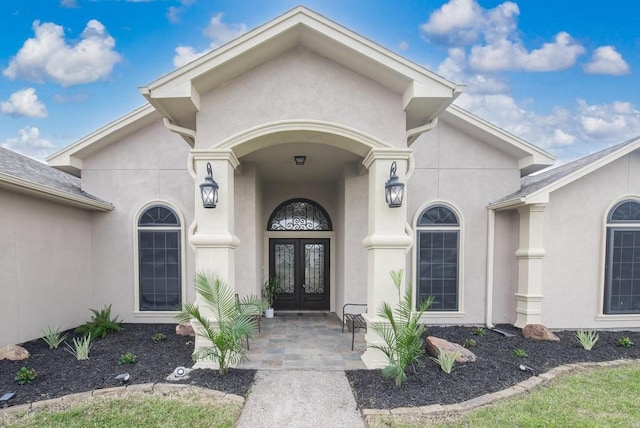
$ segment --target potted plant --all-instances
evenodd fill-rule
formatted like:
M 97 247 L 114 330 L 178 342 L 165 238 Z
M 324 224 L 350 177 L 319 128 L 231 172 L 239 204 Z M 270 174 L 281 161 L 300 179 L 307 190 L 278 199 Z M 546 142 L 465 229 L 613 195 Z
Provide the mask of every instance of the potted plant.
M 265 318 L 273 318 L 274 314 L 274 305 L 277 297 L 278 287 L 278 280 L 274 277 L 270 277 L 265 283 L 262 291 L 263 296 L 267 302 L 267 308 L 265 311 Z

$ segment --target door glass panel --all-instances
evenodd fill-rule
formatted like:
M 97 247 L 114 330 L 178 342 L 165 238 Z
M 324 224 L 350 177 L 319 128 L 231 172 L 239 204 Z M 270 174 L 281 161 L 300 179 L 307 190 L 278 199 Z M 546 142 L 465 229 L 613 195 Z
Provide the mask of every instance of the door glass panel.
M 324 269 L 325 263 L 325 244 L 305 244 L 304 248 L 305 266 L 305 290 L 306 294 L 323 294 L 325 291 Z
M 274 247 L 274 258 L 275 263 L 274 267 L 275 271 L 275 276 L 278 281 L 278 293 L 289 294 L 293 294 L 295 290 L 295 244 L 276 244 Z

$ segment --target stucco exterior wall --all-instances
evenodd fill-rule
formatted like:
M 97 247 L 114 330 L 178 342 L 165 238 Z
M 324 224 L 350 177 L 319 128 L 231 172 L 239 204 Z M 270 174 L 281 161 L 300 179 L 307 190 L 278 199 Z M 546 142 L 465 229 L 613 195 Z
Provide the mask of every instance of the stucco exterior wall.
M 516 319 L 516 304 L 515 295 L 518 283 L 518 261 L 516 257 L 518 246 L 519 218 L 517 211 L 513 210 L 495 212 L 495 232 L 493 290 L 492 323 L 497 324 L 513 324 Z
M 92 289 L 91 264 L 91 212 L 0 189 L 0 293 L 0 312 L 2 319 L 0 326 L 0 347 L 9 343 L 20 343 L 43 336 L 41 331 L 47 327 L 66 329 L 75 327 L 89 319 Z
M 263 282 L 261 272 L 258 255 L 262 253 L 262 239 L 265 222 L 261 229 L 258 233 L 259 225 L 263 224 L 261 207 L 262 202 L 259 198 L 260 180 L 255 164 L 251 163 L 244 163 L 242 169 L 242 175 L 236 176 L 234 180 L 235 204 L 235 233 L 240 241 L 240 245 L 236 250 L 236 280 L 234 286 L 237 292 L 241 296 L 252 294 L 260 295 Z
M 367 303 L 367 252 L 363 246 L 362 242 L 366 238 L 368 229 L 368 182 L 369 178 L 367 174 L 358 175 L 356 165 L 350 164 L 345 166 L 344 175 L 344 211 L 342 215 L 345 221 L 341 226 L 344 230 L 344 275 L 343 284 L 344 292 L 342 293 L 343 301 L 335 306 L 341 317 L 342 306 L 346 303 Z M 374 313 L 377 308 L 371 308 L 370 313 Z
M 201 95 L 201 107 L 197 122 L 199 136 L 198 147 L 208 147 L 240 132 L 258 125 L 282 120 L 299 119 L 319 120 L 343 124 L 360 130 L 394 145 L 400 145 L 404 143 L 405 119 L 400 96 L 332 61 L 299 47 L 291 50 L 274 59 L 247 72 L 214 91 Z
M 194 255 L 185 235 L 194 218 L 194 182 L 187 170 L 187 161 L 190 147 L 178 136 L 170 132 L 159 121 L 107 147 L 84 160 L 82 181 L 83 189 L 112 203 L 115 208 L 112 212 L 95 215 L 92 221 L 92 282 L 92 293 L 91 306 L 100 308 L 106 304 L 112 304 L 112 313 L 119 315 L 126 322 L 174 322 L 173 316 L 160 316 L 150 313 L 134 314 L 135 277 L 133 269 L 137 262 L 134 250 L 134 237 L 137 218 L 142 207 L 154 201 L 167 204 L 178 212 L 184 227 L 182 238 L 184 263 L 183 268 L 188 301 L 196 300 L 193 282 L 194 273 Z
M 630 154 L 552 193 L 544 216 L 544 245 L 545 249 L 543 281 L 542 323 L 552 328 L 583 328 L 640 327 L 640 319 L 624 321 L 614 316 L 597 318 L 601 311 L 604 277 L 604 261 L 606 215 L 615 203 L 625 196 L 640 195 L 640 154 Z
M 460 256 L 462 300 L 460 300 L 461 313 L 429 314 L 427 322 L 438 324 L 480 324 L 485 323 L 486 288 L 487 224 L 487 205 L 519 188 L 520 175 L 517 160 L 491 146 L 476 139 L 441 120 L 436 128 L 419 138 L 413 145 L 416 169 L 408 184 L 407 194 L 408 212 L 408 221 L 414 228 L 418 217 L 428 203 L 446 203 L 459 212 L 462 231 Z M 409 260 L 409 281 L 417 286 L 415 267 L 415 244 Z

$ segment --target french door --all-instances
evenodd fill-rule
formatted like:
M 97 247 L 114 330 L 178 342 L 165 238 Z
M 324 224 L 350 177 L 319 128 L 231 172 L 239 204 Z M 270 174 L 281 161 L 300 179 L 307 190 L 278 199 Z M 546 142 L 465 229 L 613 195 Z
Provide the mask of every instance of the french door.
M 330 239 L 312 239 L 308 238 L 292 239 L 273 239 L 269 239 L 269 276 L 278 279 L 278 293 L 274 309 L 281 310 L 330 310 L 329 259 Z

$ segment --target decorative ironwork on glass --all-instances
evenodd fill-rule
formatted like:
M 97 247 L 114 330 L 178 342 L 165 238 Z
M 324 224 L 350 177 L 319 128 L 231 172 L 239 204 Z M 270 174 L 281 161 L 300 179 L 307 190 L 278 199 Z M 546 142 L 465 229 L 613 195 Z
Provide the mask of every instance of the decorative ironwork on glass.
M 180 223 L 176 214 L 168 208 L 160 206 L 154 206 L 145 211 L 140 217 L 138 224 L 138 226 L 179 226 Z
M 293 199 L 285 202 L 278 207 L 272 214 L 269 220 L 268 227 L 268 231 L 332 231 L 332 226 L 331 221 L 326 211 L 319 205 L 312 201 L 304 199 Z
M 278 286 L 277 293 L 293 294 L 295 290 L 295 248 L 294 244 L 276 244 L 274 253 L 275 263 L 275 276 L 278 281 Z
M 325 253 L 325 244 L 306 244 L 304 248 L 305 264 L 305 292 L 308 294 L 323 294 L 325 291 L 324 287 L 325 283 L 324 279 Z
M 452 225 L 460 225 L 457 218 L 453 211 L 443 206 L 435 206 L 424 211 L 419 220 L 418 225 L 421 226 Z
M 640 222 L 640 202 L 633 200 L 628 200 L 618 204 L 611 212 L 609 218 L 609 222 Z

